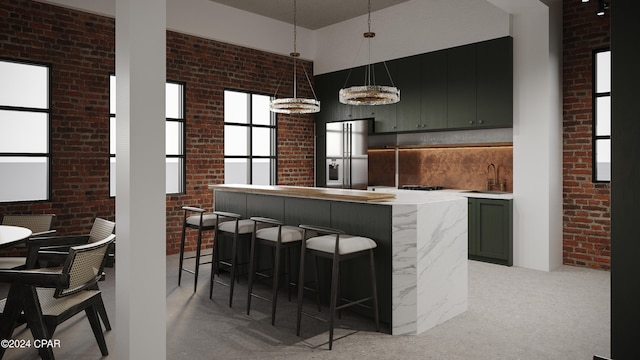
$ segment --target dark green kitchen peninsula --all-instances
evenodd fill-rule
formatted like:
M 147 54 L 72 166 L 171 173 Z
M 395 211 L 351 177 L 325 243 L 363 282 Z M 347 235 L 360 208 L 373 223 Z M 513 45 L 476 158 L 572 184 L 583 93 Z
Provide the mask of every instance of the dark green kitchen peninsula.
M 467 199 L 454 194 L 393 194 L 369 191 L 285 186 L 209 185 L 214 192 L 214 206 L 216 210 L 237 213 L 247 218 L 257 216 L 279 219 L 290 225 L 310 224 L 341 229 L 347 233 L 372 238 L 377 244 L 375 254 L 380 320 L 389 324 L 392 334 L 419 334 L 467 310 Z M 366 293 L 370 291 L 368 283 L 356 280 L 361 268 L 369 266 L 367 261 L 358 262 L 356 258 L 343 268 L 344 280 L 349 286 L 343 286 L 343 296 L 356 298 L 358 293 Z

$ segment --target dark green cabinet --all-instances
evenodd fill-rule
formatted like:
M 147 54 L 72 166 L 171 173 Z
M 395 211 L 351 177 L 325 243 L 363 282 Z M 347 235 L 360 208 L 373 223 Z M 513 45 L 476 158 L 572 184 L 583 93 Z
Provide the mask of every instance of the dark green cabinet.
M 400 90 L 401 100 L 397 105 L 397 117 L 396 121 L 397 125 L 397 131 L 413 131 L 420 130 L 421 126 L 421 119 L 420 108 L 421 92 L 420 59 L 419 55 L 400 59 L 390 62 L 397 68 L 395 81 L 396 85 Z
M 472 45 L 466 45 L 447 50 L 447 66 L 446 70 L 447 78 L 447 109 L 448 117 L 447 128 L 458 128 L 471 127 L 476 125 L 476 48 Z
M 335 90 L 335 80 L 336 76 L 335 73 L 330 73 L 317 76 L 314 77 L 314 84 L 316 95 L 320 103 L 320 111 L 317 116 L 325 120 L 325 122 L 335 118 L 337 110 L 338 94 Z
M 447 92 L 448 128 L 503 127 L 512 127 L 513 109 L 513 59 L 512 55 L 513 41 L 511 37 L 503 37 L 447 50 L 447 80 L 448 88 Z
M 468 255 L 469 259 L 477 260 L 495 263 L 509 266 L 513 265 L 513 229 L 512 200 L 473 198 L 468 198 Z
M 397 104 L 373 106 L 342 105 L 337 98 L 340 88 L 361 85 L 367 83 L 366 66 L 316 76 L 316 87 L 321 104 L 320 120 L 324 122 L 374 118 L 374 133 L 386 133 L 462 129 L 506 127 L 512 126 L 513 106 L 513 41 L 510 36 L 389 61 L 385 63 L 372 64 L 376 76 L 369 81 L 379 85 L 390 85 L 387 69 L 395 86 L 400 89 L 401 100 Z
M 419 130 L 430 130 L 446 128 L 448 115 L 447 110 L 447 73 L 445 70 L 447 67 L 447 50 L 443 50 L 421 55 L 420 59 L 421 77 L 421 93 L 420 114 L 421 118 Z
M 368 108 L 372 118 L 374 118 L 374 131 L 377 133 L 382 133 L 397 132 L 397 115 L 398 103 L 395 104 L 364 106 L 359 106 L 363 108 Z M 375 76 L 375 81 L 372 79 L 371 83 L 375 83 L 376 85 L 391 86 L 391 80 L 401 91 L 400 95 L 401 103 L 404 95 L 401 88 L 396 83 L 398 67 L 396 62 L 391 61 L 384 63 L 377 63 L 373 65 L 372 64 Z M 390 75 L 392 79 L 388 79 Z
M 512 54 L 513 42 L 511 36 L 477 43 L 477 112 L 476 117 L 479 125 L 492 127 L 507 126 L 512 126 L 513 110 L 512 92 L 513 84 L 513 67 Z

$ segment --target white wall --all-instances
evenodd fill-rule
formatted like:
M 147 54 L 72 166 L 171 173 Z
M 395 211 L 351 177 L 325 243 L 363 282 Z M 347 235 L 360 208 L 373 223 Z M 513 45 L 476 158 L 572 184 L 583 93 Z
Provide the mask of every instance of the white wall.
M 561 3 L 553 2 L 551 8 L 537 0 L 488 0 L 512 14 L 512 35 L 514 39 L 514 125 L 513 129 L 514 159 L 514 265 L 534 269 L 549 271 L 562 264 L 562 162 L 561 63 L 561 10 Z
M 509 15 L 486 1 L 470 0 L 412 0 L 371 14 L 371 30 L 377 34 L 371 43 L 371 63 L 414 55 L 481 41 L 509 35 Z M 317 30 L 317 48 L 314 63 L 315 75 L 363 65 L 368 62 L 368 46 L 363 37 L 363 33 L 367 31 L 367 15 L 359 17 Z
M 207 0 L 166 0 L 167 8 L 167 29 L 174 31 L 232 44 L 288 56 L 293 50 L 293 25 L 271 19 Z M 115 17 L 115 0 L 37 0 L 39 1 L 77 9 L 111 17 Z M 306 28 L 297 27 L 297 49 L 303 59 L 312 60 L 315 56 L 316 45 L 314 33 Z

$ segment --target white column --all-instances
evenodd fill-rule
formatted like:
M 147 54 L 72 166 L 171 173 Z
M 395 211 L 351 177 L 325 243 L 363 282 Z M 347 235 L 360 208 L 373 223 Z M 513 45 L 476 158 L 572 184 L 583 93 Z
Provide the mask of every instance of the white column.
M 562 130 L 561 57 L 561 28 L 558 23 L 561 19 L 561 2 L 556 0 L 487 0 L 495 5 L 510 13 L 512 18 L 511 30 L 514 41 L 514 116 L 513 133 L 514 155 L 514 266 L 549 271 L 562 264 Z
M 165 138 L 165 87 L 166 65 L 166 0 L 116 0 L 116 113 L 117 117 L 116 136 L 117 177 L 116 182 L 116 220 L 117 224 L 116 269 L 116 308 L 115 331 L 116 341 L 115 358 L 123 360 L 130 359 L 166 359 L 166 261 Z

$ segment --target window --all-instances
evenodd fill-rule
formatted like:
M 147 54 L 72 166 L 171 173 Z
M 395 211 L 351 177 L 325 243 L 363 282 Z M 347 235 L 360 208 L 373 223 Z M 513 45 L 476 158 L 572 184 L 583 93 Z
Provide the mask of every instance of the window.
M 268 185 L 276 183 L 276 166 L 277 162 L 276 139 L 276 117 L 269 109 L 270 96 L 225 90 L 224 97 L 224 158 L 225 184 L 249 184 Z
M 50 66 L 41 64 L 20 62 L 9 60 L 0 60 L 0 175 L 0 202 L 32 201 L 49 200 L 50 154 Z
M 184 104 L 185 92 L 185 84 L 176 82 L 167 82 L 166 89 L 166 193 L 170 194 L 179 193 L 184 193 L 185 185 L 185 108 Z M 116 78 L 112 75 L 110 78 L 110 195 L 115 197 L 116 177 L 116 117 L 115 113 L 116 101 Z
M 593 165 L 593 176 L 594 182 L 609 182 L 611 179 L 611 50 L 604 50 L 594 52 L 594 87 L 593 92 L 594 96 L 593 103 Z

